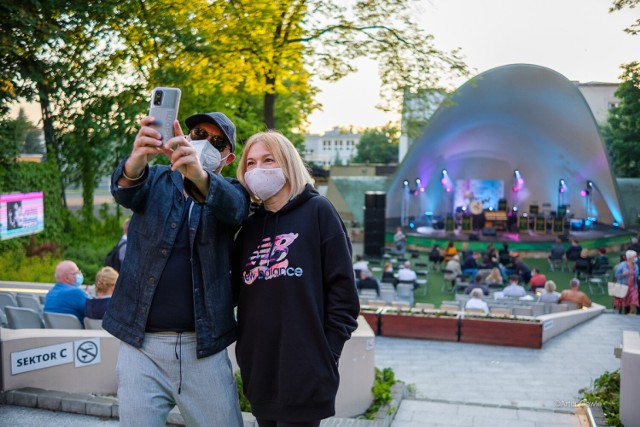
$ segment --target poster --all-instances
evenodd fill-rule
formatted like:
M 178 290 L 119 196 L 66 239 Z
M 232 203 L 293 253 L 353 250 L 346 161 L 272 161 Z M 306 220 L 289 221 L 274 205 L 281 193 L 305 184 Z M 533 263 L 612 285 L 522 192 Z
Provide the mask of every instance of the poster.
M 31 193 L 13 193 L 0 195 L 0 239 L 4 240 L 17 237 L 39 233 L 44 230 L 44 213 L 43 192 L 33 192 Z

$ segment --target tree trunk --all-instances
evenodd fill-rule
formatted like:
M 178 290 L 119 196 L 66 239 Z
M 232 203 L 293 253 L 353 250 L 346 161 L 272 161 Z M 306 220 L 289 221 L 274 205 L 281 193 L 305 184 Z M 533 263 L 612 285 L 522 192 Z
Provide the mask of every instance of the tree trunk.
M 266 129 L 276 129 L 275 120 L 275 102 L 276 98 L 275 89 L 275 78 L 267 76 L 266 79 L 267 88 L 268 92 L 264 96 L 264 123 Z
M 82 211 L 82 215 L 87 224 L 91 224 L 94 220 L 94 213 L 93 215 L 94 205 L 95 179 L 96 172 L 94 162 L 94 157 L 91 152 L 91 148 L 86 129 L 85 130 L 81 150 L 82 154 L 81 158 L 82 164 L 80 164 L 83 200 Z
M 45 83 L 40 80 L 37 84 L 38 90 L 43 123 L 43 127 L 45 139 L 46 152 L 48 158 L 53 158 L 56 164 L 57 169 L 59 172 L 61 163 L 60 158 L 59 148 L 54 131 L 48 89 Z M 64 182 L 62 174 L 60 174 L 60 195 L 63 207 L 66 209 L 67 205 Z

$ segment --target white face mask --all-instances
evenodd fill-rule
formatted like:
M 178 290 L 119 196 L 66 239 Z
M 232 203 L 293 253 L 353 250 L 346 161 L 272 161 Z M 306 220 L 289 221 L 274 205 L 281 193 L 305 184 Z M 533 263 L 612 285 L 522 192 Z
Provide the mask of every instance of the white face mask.
M 192 146 L 196 151 L 198 157 L 203 168 L 212 171 L 216 171 L 220 166 L 223 160 L 227 159 L 228 155 L 223 159 L 219 151 L 207 140 L 196 140 L 190 142 Z
M 260 168 L 256 168 L 246 172 L 244 176 L 246 182 L 251 192 L 264 202 L 279 192 L 284 187 L 286 180 L 281 168 L 272 168 L 266 169 Z

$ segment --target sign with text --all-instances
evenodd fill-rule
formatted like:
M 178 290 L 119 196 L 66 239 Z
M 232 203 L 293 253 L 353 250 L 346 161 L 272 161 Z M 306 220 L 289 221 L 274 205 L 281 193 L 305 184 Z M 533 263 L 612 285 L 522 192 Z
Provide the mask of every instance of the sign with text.
M 44 201 L 42 192 L 33 192 L 31 193 L 18 193 L 4 194 L 0 195 L 0 240 L 4 240 L 17 237 L 39 233 L 44 230 Z
M 96 337 L 48 346 L 35 348 L 17 352 L 11 353 L 11 374 L 14 375 L 27 372 L 75 362 L 75 368 L 101 363 L 101 357 L 100 338 Z

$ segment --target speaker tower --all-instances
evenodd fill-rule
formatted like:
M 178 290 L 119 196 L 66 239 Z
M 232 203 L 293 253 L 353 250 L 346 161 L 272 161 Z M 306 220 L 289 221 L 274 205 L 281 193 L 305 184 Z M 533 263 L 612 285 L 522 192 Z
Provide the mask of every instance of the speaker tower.
M 382 192 L 365 192 L 365 198 L 364 221 L 364 254 L 367 256 L 378 257 L 384 254 L 385 238 L 385 222 L 386 200 L 386 193 Z

